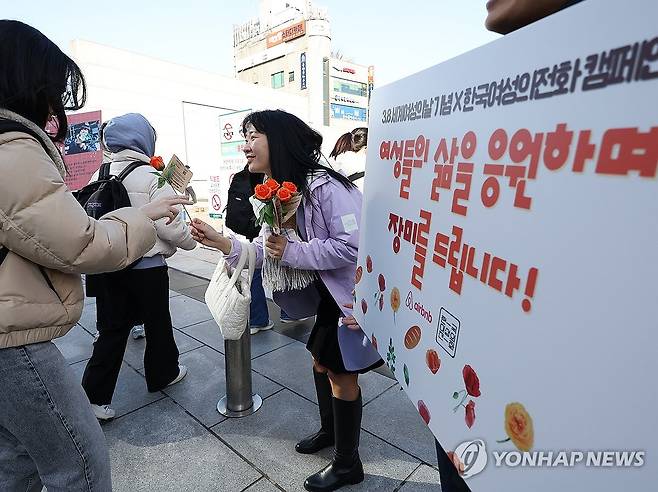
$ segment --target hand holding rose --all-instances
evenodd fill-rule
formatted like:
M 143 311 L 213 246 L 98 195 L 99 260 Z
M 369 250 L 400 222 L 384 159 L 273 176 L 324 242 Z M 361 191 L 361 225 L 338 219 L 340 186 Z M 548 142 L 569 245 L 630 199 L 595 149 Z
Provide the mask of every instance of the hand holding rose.
M 283 236 L 279 235 L 271 234 L 267 239 L 265 245 L 265 249 L 268 255 L 273 258 L 279 260 L 283 257 L 284 252 L 288 242 L 287 238 Z
M 230 240 L 219 233 L 211 226 L 198 218 L 194 218 L 190 224 L 190 231 L 194 240 L 206 246 L 220 250 L 225 254 L 229 254 L 231 250 L 232 245 Z

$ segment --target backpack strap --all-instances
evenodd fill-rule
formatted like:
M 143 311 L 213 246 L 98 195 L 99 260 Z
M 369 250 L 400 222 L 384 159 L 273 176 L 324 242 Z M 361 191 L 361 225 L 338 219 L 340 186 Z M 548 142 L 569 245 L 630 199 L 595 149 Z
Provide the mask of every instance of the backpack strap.
M 100 167 L 99 172 L 98 181 L 106 180 L 109 179 L 110 175 L 110 169 L 111 163 L 109 162 L 103 162 Z
M 117 176 L 117 180 L 121 182 L 133 171 L 137 168 L 148 164 L 140 161 L 134 161 L 136 162 L 132 162 Z
M 361 171 L 362 172 L 357 172 L 352 174 L 348 177 L 349 181 L 353 182 L 364 177 L 365 176 L 365 172 Z

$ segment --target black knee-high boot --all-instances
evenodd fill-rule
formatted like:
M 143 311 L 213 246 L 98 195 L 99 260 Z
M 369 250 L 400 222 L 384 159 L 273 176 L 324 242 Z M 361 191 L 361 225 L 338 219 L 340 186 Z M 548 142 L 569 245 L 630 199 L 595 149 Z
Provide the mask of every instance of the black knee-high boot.
M 314 379 L 319 407 L 321 425 L 321 429 L 316 433 L 307 437 L 296 444 L 295 449 L 298 452 L 304 454 L 312 454 L 334 444 L 334 418 L 332 404 L 332 391 L 330 382 L 327 374 L 318 372 L 313 370 Z
M 327 492 L 337 490 L 343 486 L 362 482 L 364 478 L 363 467 L 358 452 L 362 414 L 362 399 L 360 393 L 358 399 L 354 401 L 345 401 L 333 397 L 334 424 L 335 430 L 335 444 L 334 457 L 330 464 L 317 473 L 307 478 L 304 484 L 305 489 L 312 492 Z

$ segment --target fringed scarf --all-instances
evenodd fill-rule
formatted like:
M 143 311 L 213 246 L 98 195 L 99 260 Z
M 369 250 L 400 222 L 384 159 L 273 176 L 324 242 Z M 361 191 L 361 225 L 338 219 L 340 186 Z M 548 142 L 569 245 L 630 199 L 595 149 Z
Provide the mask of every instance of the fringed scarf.
M 265 225 L 264 241 L 263 246 L 263 258 L 262 275 L 264 287 L 274 292 L 284 292 L 294 290 L 300 290 L 310 285 L 315 281 L 316 277 L 315 271 L 311 270 L 305 270 L 281 265 L 281 261 L 273 258 L 267 255 L 264 245 L 267 239 L 273 232 L 269 225 Z M 294 228 L 286 228 L 281 230 L 281 235 L 285 236 L 290 240 L 300 242 L 302 241 Z

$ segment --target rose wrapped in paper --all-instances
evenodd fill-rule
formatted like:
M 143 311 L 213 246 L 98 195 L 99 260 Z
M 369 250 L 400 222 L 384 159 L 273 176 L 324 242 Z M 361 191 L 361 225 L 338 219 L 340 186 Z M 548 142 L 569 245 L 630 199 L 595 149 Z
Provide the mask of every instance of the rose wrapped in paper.
M 269 178 L 262 184 L 256 185 L 252 199 L 252 203 L 257 218 L 257 222 L 260 226 L 264 223 L 270 226 L 274 234 L 280 234 L 285 225 L 295 214 L 302 198 L 295 184 L 291 182 L 284 182 L 280 185 L 276 180 Z
M 253 195 L 250 199 L 259 225 L 265 224 L 264 240 L 271 234 L 280 235 L 285 235 L 289 241 L 301 241 L 296 230 L 294 218 L 303 197 L 294 183 L 285 181 L 280 184 L 275 180 L 270 178 L 262 184 L 256 185 Z M 315 279 L 315 272 L 282 266 L 280 260 L 270 257 L 264 250 L 263 266 L 262 273 L 264 286 L 273 292 L 281 292 L 302 289 L 313 283 Z
M 151 156 L 149 163 L 155 170 L 150 173 L 158 177 L 157 186 L 158 189 L 162 188 L 165 184 L 169 183 L 176 193 L 176 188 L 172 183 L 172 178 L 175 172 L 176 162 L 180 162 L 182 166 L 182 162 L 174 154 L 166 166 L 163 159 L 161 156 Z M 196 194 L 191 186 L 187 186 L 184 191 L 185 195 L 192 200 L 193 203 L 196 203 Z M 182 205 L 187 217 L 191 217 L 184 205 Z M 184 167 L 189 169 L 189 165 Z

